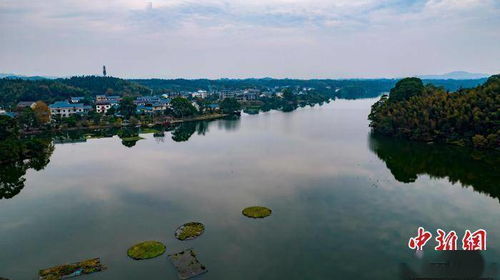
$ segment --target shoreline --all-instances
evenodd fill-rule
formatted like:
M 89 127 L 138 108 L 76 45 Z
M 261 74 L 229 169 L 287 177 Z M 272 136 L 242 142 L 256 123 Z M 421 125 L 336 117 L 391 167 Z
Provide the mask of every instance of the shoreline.
M 171 121 L 159 122 L 147 123 L 143 123 L 135 125 L 137 127 L 150 127 L 159 125 L 164 126 L 172 124 L 180 124 L 186 122 L 204 121 L 208 121 L 225 118 L 231 114 L 217 113 L 213 113 L 215 114 L 210 114 L 197 116 L 193 117 L 176 119 L 172 119 Z M 88 126 L 72 127 L 53 129 L 40 130 L 20 131 L 21 135 L 35 135 L 43 133 L 52 132 L 59 132 L 81 130 L 85 130 L 104 129 L 126 127 L 135 126 L 129 123 L 128 124 L 116 125 L 100 125 Z

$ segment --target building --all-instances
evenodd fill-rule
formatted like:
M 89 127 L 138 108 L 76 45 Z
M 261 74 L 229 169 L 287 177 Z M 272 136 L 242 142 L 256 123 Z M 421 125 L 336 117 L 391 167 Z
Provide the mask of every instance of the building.
M 118 104 L 114 105 L 107 101 L 97 101 L 95 104 L 97 114 L 98 113 L 107 113 L 108 110 L 113 106 L 118 106 L 116 105 Z
M 236 97 L 236 93 L 235 91 L 227 90 L 223 90 L 219 92 L 219 96 L 220 100 L 223 100 L 227 98 L 234 98 Z
M 16 109 L 20 110 L 24 110 L 25 108 L 29 108 L 34 109 L 36 106 L 36 102 L 32 101 L 22 101 L 17 104 Z
M 105 95 L 96 95 L 96 102 L 100 102 L 107 101 L 107 96 Z
M 84 99 L 84 97 L 70 97 L 70 103 L 81 103 Z
M 15 117 L 15 113 L 11 112 L 8 112 L 0 108 L 0 116 L 7 116 L 13 118 Z
M 112 107 L 117 107 L 122 99 L 120 96 L 97 95 L 95 105 L 97 114 L 98 113 L 107 113 L 108 110 Z
M 153 113 L 153 107 L 151 106 L 142 105 L 138 105 L 136 109 L 136 112 L 139 114 Z
M 75 114 L 83 114 L 88 112 L 90 108 L 90 107 L 80 103 L 72 104 L 66 101 L 58 101 L 48 106 L 49 107 L 51 115 L 52 116 L 69 117 Z
M 208 96 L 208 92 L 204 90 L 199 90 L 190 94 L 194 98 L 200 98 L 204 99 Z

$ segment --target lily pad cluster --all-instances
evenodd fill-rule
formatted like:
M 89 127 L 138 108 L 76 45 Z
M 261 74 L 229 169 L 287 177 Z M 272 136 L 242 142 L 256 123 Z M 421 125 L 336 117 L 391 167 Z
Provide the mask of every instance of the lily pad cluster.
M 137 260 L 148 259 L 157 257 L 161 255 L 165 252 L 166 248 L 164 244 L 160 242 L 156 241 L 144 241 L 129 248 L 127 252 L 128 256 L 132 258 Z
M 101 265 L 100 258 L 96 258 L 74 263 L 61 265 L 45 269 L 39 270 L 39 280 L 53 280 L 73 277 L 102 271 L 106 269 L 105 265 Z M 0 278 L 0 280 L 5 278 Z
M 194 239 L 201 235 L 204 232 L 205 228 L 203 224 L 198 222 L 189 222 L 179 227 L 175 232 L 175 237 L 181 241 Z
M 242 214 L 250 218 L 264 218 L 272 214 L 272 210 L 266 207 L 258 206 L 252 206 L 244 209 L 243 208 Z

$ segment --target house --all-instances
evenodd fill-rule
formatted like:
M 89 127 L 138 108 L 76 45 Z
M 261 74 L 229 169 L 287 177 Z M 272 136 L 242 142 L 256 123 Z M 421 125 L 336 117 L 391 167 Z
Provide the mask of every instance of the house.
M 90 107 L 80 103 L 72 104 L 67 101 L 58 101 L 48 106 L 49 107 L 51 115 L 52 116 L 69 117 L 75 114 L 82 114 L 87 113 L 90 108 Z
M 136 112 L 139 114 L 149 113 L 153 113 L 153 107 L 151 106 L 142 105 L 138 105 L 136 109 Z
M 96 95 L 96 102 L 102 102 L 107 101 L 107 96 L 105 95 Z
M 15 117 L 15 113 L 11 112 L 8 112 L 0 108 L 0 116 L 7 116 L 13 118 Z
M 95 105 L 97 114 L 98 113 L 107 113 L 108 110 L 112 107 L 117 107 L 122 99 L 120 96 L 115 96 L 97 95 Z
M 84 99 L 84 97 L 70 97 L 70 103 L 79 103 L 83 101 Z
M 157 111 L 165 111 L 167 108 L 167 104 L 162 102 L 156 102 L 158 103 L 153 103 L 152 106 L 152 110 L 156 112 Z
M 36 106 L 36 102 L 32 101 L 22 101 L 17 104 L 16 109 L 20 110 L 24 110 L 25 108 L 29 108 L 34 109 Z
M 97 114 L 98 113 L 107 113 L 108 110 L 112 107 L 117 107 L 118 105 L 118 103 L 114 102 L 114 103 L 107 101 L 97 101 L 95 104 Z
M 220 100 L 223 100 L 227 98 L 235 98 L 236 96 L 236 92 L 229 90 L 223 90 L 219 92 L 219 96 Z
M 205 90 L 199 90 L 190 94 L 194 98 L 201 98 L 203 99 L 207 97 L 208 96 L 208 92 Z
M 208 109 L 212 111 L 219 110 L 220 108 L 219 104 L 209 104 L 207 107 Z
M 115 103 L 117 104 L 123 99 L 119 96 L 107 96 L 107 101 L 111 102 L 109 103 Z

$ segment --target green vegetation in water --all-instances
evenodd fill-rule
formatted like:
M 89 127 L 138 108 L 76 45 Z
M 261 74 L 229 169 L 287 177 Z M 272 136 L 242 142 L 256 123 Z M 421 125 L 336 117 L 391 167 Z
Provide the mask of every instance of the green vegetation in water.
M 179 227 L 175 232 L 175 237 L 180 240 L 184 241 L 185 240 L 191 240 L 196 238 L 202 234 L 203 234 L 205 228 L 203 224 L 198 222 L 189 222 Z
M 165 245 L 160 242 L 154 241 L 146 241 L 135 245 L 129 248 L 127 252 L 127 255 L 132 258 L 136 260 L 148 259 L 157 257 L 161 255 L 165 252 L 166 248 Z
M 101 263 L 99 258 L 91 259 L 71 264 L 66 264 L 45 269 L 40 270 L 39 273 L 40 280 L 56 280 L 88 274 L 101 271 L 106 269 Z
M 194 251 L 191 249 L 187 249 L 189 250 L 182 251 L 178 253 L 168 256 L 169 259 L 176 268 L 177 270 L 179 279 L 188 279 L 207 272 L 207 270 L 205 266 L 199 262 Z
M 448 92 L 442 88 L 438 88 L 432 85 L 424 85 L 419 78 L 406 78 L 398 82 L 390 92 L 390 96 L 384 96 L 373 105 L 369 116 L 370 124 L 374 132 L 385 135 L 407 138 L 413 140 L 429 142 L 439 142 L 469 146 L 481 149 L 495 149 L 500 150 L 500 116 L 498 112 L 498 104 L 500 104 L 500 75 L 494 75 L 489 78 L 486 83 L 475 88 L 460 90 L 456 92 Z
M 271 209 L 265 207 L 257 206 L 251 206 L 253 207 L 248 207 L 244 209 L 243 208 L 242 214 L 248 217 L 253 218 L 263 218 L 268 216 L 271 215 L 272 211 Z

